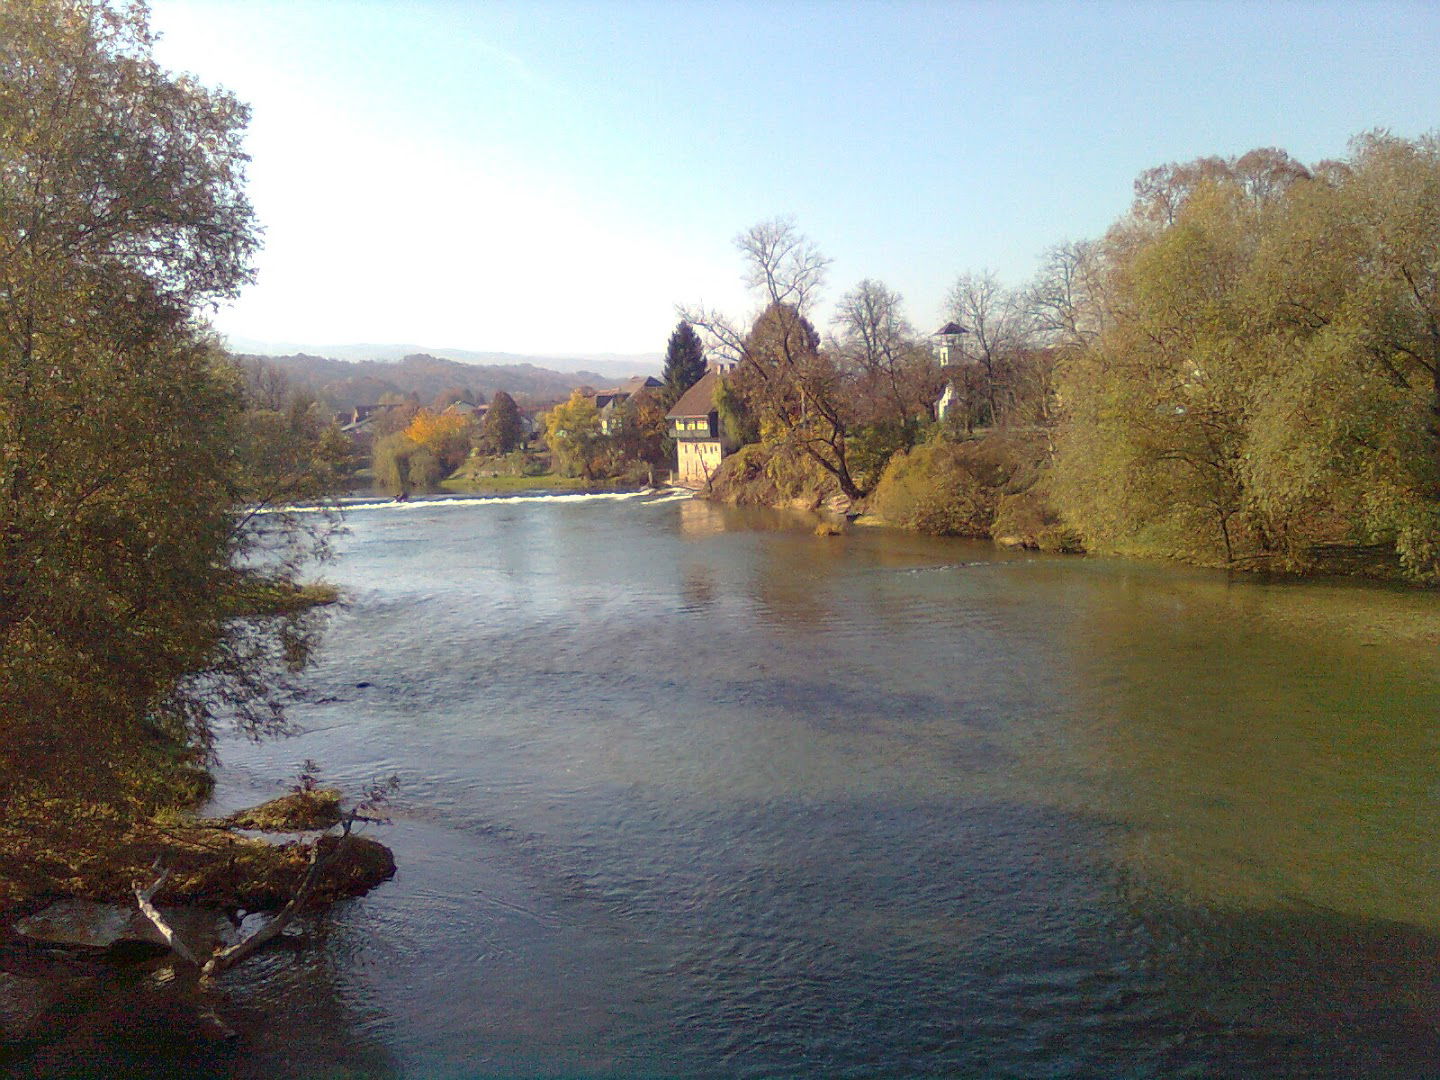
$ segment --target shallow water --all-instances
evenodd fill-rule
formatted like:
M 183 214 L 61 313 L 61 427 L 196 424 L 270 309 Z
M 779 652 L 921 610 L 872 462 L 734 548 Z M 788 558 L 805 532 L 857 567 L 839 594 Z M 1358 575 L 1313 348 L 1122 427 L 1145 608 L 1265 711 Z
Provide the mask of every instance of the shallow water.
M 822 539 L 788 519 L 666 497 L 575 497 L 356 504 L 332 577 L 347 588 L 292 741 L 225 744 L 220 804 L 233 808 L 276 793 L 306 757 L 350 789 L 394 772 L 403 780 L 393 826 L 378 831 L 401 863 L 397 879 L 323 919 L 309 948 L 272 954 L 228 978 L 225 1002 L 247 1039 L 229 1051 L 163 1035 L 160 1022 L 101 1029 L 48 1060 L 55 1071 L 201 1075 L 469 1077 L 487 1075 L 1434 1076 L 1440 1071 L 1440 891 L 1437 887 L 1440 598 L 1357 585 L 1291 584 L 1103 560 L 1033 556 L 873 529 Z M 156 991 L 139 975 L 102 989 L 121 1002 Z

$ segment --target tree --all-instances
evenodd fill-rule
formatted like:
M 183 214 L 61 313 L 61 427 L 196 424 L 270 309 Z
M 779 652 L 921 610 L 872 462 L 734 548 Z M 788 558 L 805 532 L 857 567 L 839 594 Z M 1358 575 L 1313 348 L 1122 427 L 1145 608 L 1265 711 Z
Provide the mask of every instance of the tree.
M 452 471 L 464 461 L 472 445 L 474 424 L 469 416 L 452 412 L 436 413 L 423 408 L 415 416 L 402 434 L 418 447 L 432 455 L 442 470 L 442 475 Z
M 303 616 L 241 619 L 264 590 L 291 586 L 290 568 L 324 536 L 286 529 L 277 517 L 259 531 L 243 502 L 255 493 L 243 459 L 243 380 L 195 320 L 201 306 L 234 295 L 249 278 L 257 231 L 243 188 L 245 110 L 232 97 L 167 74 L 153 61 L 144 5 L 67 0 L 22 0 L 0 6 L 0 385 L 0 799 L 13 814 L 21 793 L 149 804 L 164 798 L 164 762 L 208 751 L 222 713 L 256 734 L 283 726 L 284 673 L 305 658 L 309 629 Z
M 513 397 L 508 393 L 502 390 L 495 393 L 482 425 L 482 444 L 488 453 L 500 455 L 511 453 L 521 445 L 524 435 L 519 409 Z
M 834 347 L 842 363 L 854 369 L 859 377 L 855 392 L 858 402 L 869 402 L 871 409 L 870 422 L 890 427 L 898 436 L 897 447 L 913 445 L 918 418 L 927 415 L 940 390 L 940 373 L 929 348 L 919 341 L 914 329 L 903 314 L 902 297 L 877 281 L 866 279 L 842 297 L 836 310 L 839 338 Z
M 442 412 L 452 404 L 460 403 L 472 405 L 478 404 L 474 394 L 468 387 L 450 386 L 442 389 L 432 401 L 431 408 L 434 412 Z
M 776 303 L 767 308 L 756 321 L 744 343 L 743 359 L 734 376 L 736 390 L 759 420 L 762 440 L 774 444 L 782 443 L 806 455 L 832 477 L 846 496 L 859 499 L 865 493 L 850 469 L 848 436 L 854 420 L 852 378 L 836 362 L 833 354 L 820 349 L 820 339 L 812 324 L 790 304 Z
M 688 322 L 681 320 L 677 325 L 668 342 L 662 377 L 664 384 L 664 398 L 670 407 L 705 374 L 706 367 L 705 350 L 700 337 Z
M 619 407 L 619 428 L 612 436 L 612 440 L 622 460 L 639 462 L 646 465 L 650 483 L 654 485 L 656 469 L 669 466 L 674 460 L 674 441 L 666 415 L 671 404 L 666 400 L 663 388 L 643 388 L 630 396 Z
M 1031 343 L 1031 323 L 1024 295 L 1004 288 L 992 272 L 983 270 L 980 274 L 962 273 L 951 290 L 947 302 L 950 317 L 968 329 L 961 345 L 967 361 L 978 365 L 983 375 L 984 394 L 990 423 L 1000 423 L 1012 399 L 1013 387 L 1011 368 L 1019 353 Z
M 1103 329 L 1107 306 L 1104 294 L 1105 270 L 1103 247 L 1095 241 L 1064 242 L 1051 248 L 1045 255 L 1041 268 L 1029 288 L 1024 301 L 1040 344 L 1073 349 L 1090 344 Z
M 1273 148 L 1149 171 L 1137 189 L 1136 207 L 1106 235 L 1097 332 L 1064 362 L 1062 394 L 1067 411 L 1058 442 L 1054 487 L 1068 516 L 1094 547 L 1137 548 L 1212 562 L 1306 566 L 1325 550 L 1370 545 L 1390 552 L 1415 579 L 1440 578 L 1440 228 L 1440 144 L 1432 137 L 1409 141 L 1374 132 L 1355 141 L 1350 159 L 1309 170 Z
M 734 242 L 746 264 L 745 284 L 765 297 L 767 305 L 787 305 L 804 315 L 818 297 L 831 262 L 814 243 L 798 231 L 793 218 L 779 217 L 753 226 L 736 237 Z
M 577 388 L 566 402 L 557 405 L 545 415 L 546 440 L 555 458 L 557 467 L 566 475 L 581 476 L 588 482 L 594 482 L 601 474 L 607 451 L 607 441 L 602 433 L 599 416 L 592 399 Z
M 819 294 L 830 262 L 809 239 L 799 233 L 790 219 L 782 218 L 755 225 L 734 240 L 745 262 L 744 280 L 767 304 L 745 334 L 723 314 L 707 310 L 682 311 L 682 318 L 708 335 L 712 351 L 735 365 L 732 391 L 744 407 L 721 411 L 756 424 L 762 441 L 794 451 L 821 467 L 851 499 L 865 494 L 850 467 L 848 435 L 855 422 L 854 373 L 841 364 L 832 350 L 821 350 L 819 336 L 804 312 Z

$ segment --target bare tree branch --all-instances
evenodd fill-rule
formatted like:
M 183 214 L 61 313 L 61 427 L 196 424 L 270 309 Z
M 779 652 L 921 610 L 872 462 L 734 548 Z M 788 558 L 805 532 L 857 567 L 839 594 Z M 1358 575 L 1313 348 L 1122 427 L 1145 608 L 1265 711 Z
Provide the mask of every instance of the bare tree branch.
M 167 867 L 160 873 L 158 878 L 147 888 L 142 889 L 139 882 L 133 882 L 132 887 L 139 909 L 162 936 L 173 952 L 185 962 L 193 967 L 200 967 L 200 962 L 189 948 L 168 924 L 161 913 L 151 902 L 154 896 L 170 877 L 170 871 Z M 160 869 L 160 864 L 158 859 L 153 869 Z
M 822 254 L 815 244 L 797 230 L 793 217 L 778 217 L 769 221 L 758 223 L 736 237 L 734 242 L 746 261 L 745 285 L 763 293 L 767 304 L 789 304 L 803 314 L 816 299 L 823 285 L 831 260 Z

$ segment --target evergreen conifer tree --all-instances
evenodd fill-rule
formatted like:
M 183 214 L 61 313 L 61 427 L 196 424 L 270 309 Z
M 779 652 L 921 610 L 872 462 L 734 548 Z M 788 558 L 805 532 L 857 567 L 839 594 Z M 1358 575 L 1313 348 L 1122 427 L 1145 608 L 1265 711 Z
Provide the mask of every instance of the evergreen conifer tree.
M 704 375 L 706 367 L 703 343 L 689 322 L 682 320 L 677 325 L 668 342 L 663 373 L 664 393 L 667 404 L 672 405 Z

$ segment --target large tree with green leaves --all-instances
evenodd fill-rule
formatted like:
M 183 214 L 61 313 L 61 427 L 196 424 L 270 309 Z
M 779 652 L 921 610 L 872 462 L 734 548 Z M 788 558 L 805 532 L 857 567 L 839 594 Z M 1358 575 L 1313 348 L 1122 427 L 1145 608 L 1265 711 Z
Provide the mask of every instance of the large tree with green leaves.
M 307 550 L 281 514 L 255 529 L 261 469 L 247 463 L 244 382 L 196 320 L 204 306 L 234 295 L 249 279 L 257 227 L 244 191 L 243 105 L 156 65 L 144 4 L 85 0 L 11 0 L 0 7 L 0 800 L 63 779 L 67 795 L 141 796 L 157 775 L 156 762 L 183 750 L 208 750 L 218 716 L 229 715 L 256 734 L 284 724 L 275 682 L 304 658 L 308 627 L 285 617 L 240 618 L 287 587 L 288 575 Z
M 1367 546 L 1391 552 L 1415 579 L 1440 577 L 1440 201 L 1440 146 L 1433 136 L 1411 141 L 1379 133 L 1356 139 L 1350 159 L 1306 168 L 1275 149 L 1151 170 L 1138 181 L 1136 206 L 1104 241 L 1103 318 L 1091 320 L 1098 332 L 1068 359 L 1061 392 L 1065 407 L 1054 486 L 1068 516 L 1094 547 L 1149 551 L 1226 564 L 1308 565 L 1324 550 Z

